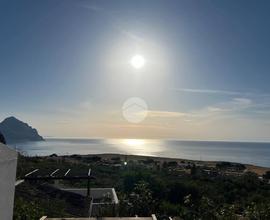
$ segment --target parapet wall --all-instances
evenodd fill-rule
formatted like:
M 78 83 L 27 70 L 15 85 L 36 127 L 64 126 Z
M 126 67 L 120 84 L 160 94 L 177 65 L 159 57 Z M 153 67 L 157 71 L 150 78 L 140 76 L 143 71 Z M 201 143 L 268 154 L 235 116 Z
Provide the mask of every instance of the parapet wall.
M 17 153 L 16 151 L 11 149 L 5 145 L 0 143 L 0 219 L 3 220 L 12 220 L 13 216 L 14 195 L 15 191 L 16 170 L 17 166 Z

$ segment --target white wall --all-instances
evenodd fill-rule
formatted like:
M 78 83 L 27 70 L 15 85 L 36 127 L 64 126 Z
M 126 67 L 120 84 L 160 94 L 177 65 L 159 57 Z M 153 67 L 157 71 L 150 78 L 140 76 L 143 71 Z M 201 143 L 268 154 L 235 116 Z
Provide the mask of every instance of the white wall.
M 0 220 L 12 220 L 13 214 L 14 193 L 15 191 L 16 169 L 17 167 L 17 152 L 13 150 L 2 144 L 0 144 Z

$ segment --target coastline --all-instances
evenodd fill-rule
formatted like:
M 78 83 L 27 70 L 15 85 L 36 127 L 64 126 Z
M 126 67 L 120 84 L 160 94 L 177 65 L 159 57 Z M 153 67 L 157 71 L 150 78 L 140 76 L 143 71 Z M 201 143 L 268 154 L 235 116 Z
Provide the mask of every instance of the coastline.
M 78 154 L 82 155 L 95 154 L 115 154 L 151 156 L 159 158 L 166 158 L 181 159 L 196 161 L 225 161 L 252 165 L 262 167 L 270 168 L 270 163 L 269 159 L 270 155 L 270 144 L 266 143 L 251 143 L 229 142 L 214 142 L 175 141 L 143 139 L 138 140 L 128 139 L 76 139 L 70 138 L 68 139 L 47 139 L 46 141 L 38 142 L 31 142 L 19 143 L 13 146 L 25 155 L 37 156 L 47 156 L 54 153 L 58 155 L 69 155 Z
M 103 160 L 112 160 L 112 159 L 117 157 L 122 161 L 140 161 L 150 159 L 154 161 L 154 162 L 158 162 L 162 164 L 165 162 L 170 162 L 174 161 L 178 163 L 179 164 L 183 163 L 184 164 L 194 164 L 197 166 L 204 166 L 213 168 L 216 167 L 216 163 L 227 162 L 233 164 L 238 164 L 243 165 L 247 168 L 243 171 L 246 172 L 251 172 L 255 173 L 260 176 L 262 176 L 265 172 L 270 171 L 270 167 L 264 167 L 250 164 L 246 164 L 234 162 L 222 161 L 209 161 L 193 160 L 180 158 L 160 157 L 152 156 L 124 154 L 110 153 L 104 153 L 100 154 L 92 154 L 82 155 L 78 154 L 70 155 L 66 155 L 56 156 L 60 158 L 62 157 L 66 157 L 71 158 L 75 156 L 78 156 L 82 158 L 93 157 L 99 157 Z M 49 156 L 43 156 L 46 157 L 51 157 Z

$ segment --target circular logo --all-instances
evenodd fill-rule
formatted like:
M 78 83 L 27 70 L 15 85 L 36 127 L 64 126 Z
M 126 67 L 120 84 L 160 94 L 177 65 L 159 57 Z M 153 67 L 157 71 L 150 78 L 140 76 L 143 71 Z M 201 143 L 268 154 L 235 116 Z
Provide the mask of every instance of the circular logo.
M 122 107 L 122 112 L 123 116 L 128 122 L 135 123 L 139 123 L 143 121 L 147 116 L 147 112 L 148 108 L 146 102 L 142 99 L 137 97 L 134 97 L 127 99 L 124 103 Z

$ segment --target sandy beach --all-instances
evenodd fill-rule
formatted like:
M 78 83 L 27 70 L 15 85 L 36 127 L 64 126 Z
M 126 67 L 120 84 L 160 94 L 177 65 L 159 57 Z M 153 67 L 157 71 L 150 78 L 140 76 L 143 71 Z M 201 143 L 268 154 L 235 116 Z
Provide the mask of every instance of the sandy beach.
M 102 158 L 102 160 L 111 160 L 114 158 L 119 157 L 121 161 L 126 161 L 124 160 L 131 161 L 137 161 L 150 159 L 152 160 L 160 163 L 176 161 L 179 165 L 181 163 L 185 164 L 192 163 L 190 164 L 195 164 L 198 166 L 215 167 L 217 163 L 222 162 L 220 161 L 206 161 L 192 160 L 177 158 L 156 157 L 151 156 L 135 155 L 111 154 L 92 154 L 90 155 L 79 155 L 82 157 L 92 157 L 97 156 Z M 246 166 L 246 170 L 243 172 L 253 172 L 260 176 L 264 174 L 265 172 L 270 171 L 270 167 L 265 167 L 257 166 L 249 164 L 242 164 Z

